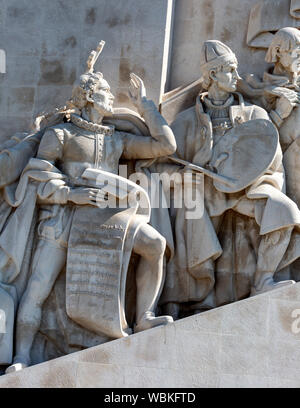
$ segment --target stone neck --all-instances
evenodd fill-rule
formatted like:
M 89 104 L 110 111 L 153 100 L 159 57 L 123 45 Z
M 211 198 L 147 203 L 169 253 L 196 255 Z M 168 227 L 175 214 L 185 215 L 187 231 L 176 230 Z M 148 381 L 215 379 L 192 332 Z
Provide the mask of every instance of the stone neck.
M 208 98 L 207 94 L 203 95 L 203 99 L 202 100 L 204 105 L 205 111 L 210 116 L 212 120 L 215 119 L 225 119 L 229 118 L 229 109 L 234 103 L 234 96 L 231 94 L 227 100 L 221 105 L 215 105 L 212 100 Z

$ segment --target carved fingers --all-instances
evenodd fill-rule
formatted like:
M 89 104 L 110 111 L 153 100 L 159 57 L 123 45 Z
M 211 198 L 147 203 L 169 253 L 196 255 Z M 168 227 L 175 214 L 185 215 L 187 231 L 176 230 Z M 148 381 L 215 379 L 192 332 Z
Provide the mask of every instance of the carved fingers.
M 81 205 L 93 205 L 97 206 L 97 204 L 102 203 L 100 202 L 106 201 L 107 197 L 106 193 L 100 189 L 92 188 L 85 188 L 79 187 L 81 188 L 74 188 L 70 190 L 69 197 L 69 201 L 71 201 L 76 204 Z
M 293 90 L 288 89 L 285 91 L 287 91 L 283 96 L 282 94 L 282 98 L 285 98 L 289 100 L 290 102 L 295 104 L 300 103 L 300 96 L 299 92 L 297 92 Z
M 300 104 L 300 95 L 299 93 L 294 91 L 295 90 L 286 89 L 286 92 L 282 93 L 280 97 L 277 99 L 276 106 L 276 110 L 279 115 L 283 119 L 287 118 L 291 113 L 293 109 L 295 106 Z
M 146 90 L 143 81 L 140 77 L 133 73 L 131 73 L 130 76 L 130 82 L 129 95 L 133 103 L 138 106 L 143 98 L 146 97 Z

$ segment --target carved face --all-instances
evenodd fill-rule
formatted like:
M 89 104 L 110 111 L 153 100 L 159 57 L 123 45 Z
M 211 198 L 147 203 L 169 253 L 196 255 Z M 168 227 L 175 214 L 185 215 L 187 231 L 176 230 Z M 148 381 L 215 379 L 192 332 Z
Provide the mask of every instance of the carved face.
M 97 83 L 94 88 L 92 96 L 94 108 L 102 115 L 104 116 L 111 115 L 113 112 L 113 105 L 114 97 L 111 92 L 109 84 L 103 79 Z
M 217 71 L 211 71 L 211 77 L 217 84 L 220 89 L 226 92 L 234 92 L 236 89 L 237 85 L 237 81 L 239 77 L 237 70 L 237 65 L 236 63 L 232 63 L 229 65 L 224 66 L 221 70 Z
M 279 60 L 281 65 L 288 71 L 294 73 L 298 73 L 300 70 L 300 43 L 299 46 L 294 48 L 293 50 L 287 51 L 283 51 L 279 52 Z

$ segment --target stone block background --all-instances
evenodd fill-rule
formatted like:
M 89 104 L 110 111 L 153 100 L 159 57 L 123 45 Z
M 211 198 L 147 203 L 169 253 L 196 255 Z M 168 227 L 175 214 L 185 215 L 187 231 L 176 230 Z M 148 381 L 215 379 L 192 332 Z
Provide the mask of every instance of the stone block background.
M 247 45 L 246 40 L 249 16 L 251 8 L 260 0 L 176 0 L 173 26 L 174 28 L 173 35 L 171 68 L 169 86 L 170 90 L 182 85 L 192 82 L 200 77 L 200 53 L 203 41 L 215 39 L 223 42 L 229 46 L 236 54 L 239 62 L 239 70 L 241 74 L 250 72 L 253 73 L 262 74 L 266 66 L 264 61 L 265 51 L 251 48 Z
M 144 78 L 149 95 L 158 104 L 163 93 L 182 85 L 186 85 L 200 77 L 200 52 L 203 41 L 210 39 L 218 39 L 229 45 L 238 55 L 240 73 L 253 72 L 261 75 L 266 67 L 264 60 L 265 50 L 250 49 L 246 43 L 248 21 L 251 8 L 259 0 L 85 0 L 0 0 L 0 49 L 6 50 L 7 64 L 7 72 L 0 75 L 0 142 L 9 137 L 16 131 L 26 131 L 34 116 L 41 111 L 50 111 L 56 106 L 62 104 L 70 97 L 73 82 L 83 72 L 86 60 L 91 49 L 95 48 L 101 39 L 107 42 L 96 68 L 102 71 L 110 83 L 116 97 L 115 106 L 130 106 L 127 96 L 129 74 L 132 70 Z
M 116 99 L 116 106 L 129 105 L 127 94 L 129 82 L 129 75 L 132 71 L 144 78 L 149 96 L 158 104 L 167 73 L 167 65 L 168 61 L 170 24 L 173 7 L 173 0 L 88 0 L 0 0 L 0 48 L 6 51 L 6 74 L 0 74 L 0 141 L 9 138 L 15 131 L 26 131 L 35 115 L 42 111 L 49 111 L 62 104 L 70 97 L 73 83 L 85 69 L 85 63 L 91 50 L 97 46 L 100 40 L 106 40 L 106 45 L 95 69 L 101 71 L 110 84 Z

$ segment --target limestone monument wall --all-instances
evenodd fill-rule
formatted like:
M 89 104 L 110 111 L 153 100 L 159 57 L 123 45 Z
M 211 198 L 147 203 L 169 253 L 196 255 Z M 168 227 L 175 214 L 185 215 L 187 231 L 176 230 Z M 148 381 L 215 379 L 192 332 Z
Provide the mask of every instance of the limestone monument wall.
M 201 44 L 208 39 L 217 39 L 224 42 L 237 53 L 241 74 L 248 72 L 260 74 L 265 70 L 264 50 L 250 47 L 246 43 L 248 22 L 251 8 L 257 4 L 257 0 L 224 0 L 129 0 L 125 2 L 121 0 L 88 0 L 84 2 L 77 0 L 54 0 L 50 2 L 43 0 L 0 0 L 0 48 L 6 52 L 6 73 L 0 73 L 0 118 L 1 124 L 0 139 L 4 140 L 16 131 L 24 131 L 30 124 L 33 116 L 43 110 L 51 110 L 59 103 L 63 104 L 70 93 L 75 80 L 81 72 L 88 53 L 101 39 L 106 40 L 106 46 L 98 68 L 102 70 L 116 96 L 116 105 L 123 106 L 130 104 L 127 94 L 128 76 L 132 70 L 143 77 L 150 96 L 158 104 L 163 93 L 198 79 L 200 75 L 199 65 Z M 290 0 L 280 0 L 288 7 Z
M 300 0 L 0 0 L 0 376 L 0 387 L 172 386 L 182 387 L 299 386 L 300 209 L 299 166 L 300 113 Z
M 95 48 L 101 39 L 107 42 L 97 69 L 101 70 L 108 81 L 116 98 L 116 106 L 129 105 L 127 93 L 129 81 L 129 73 L 133 71 L 144 78 L 149 96 L 158 104 L 166 82 L 171 24 L 174 0 L 113 0 L 63 0 L 0 0 L 0 48 L 6 51 L 6 74 L 0 74 L 0 140 L 6 139 L 16 131 L 23 131 L 28 128 L 33 116 L 43 110 L 51 110 L 58 104 L 63 104 L 70 95 L 73 83 L 83 71 L 84 65 L 91 49 Z
M 169 86 L 169 90 L 189 83 L 198 79 L 200 75 L 200 51 L 203 41 L 207 40 L 216 39 L 226 43 L 236 53 L 239 63 L 239 69 L 241 74 L 245 72 L 258 73 L 263 72 L 265 66 L 264 59 L 264 51 L 260 49 L 249 48 L 246 42 L 248 22 L 251 8 L 258 2 L 256 0 L 177 0 L 175 9 L 172 51 L 171 69 Z

